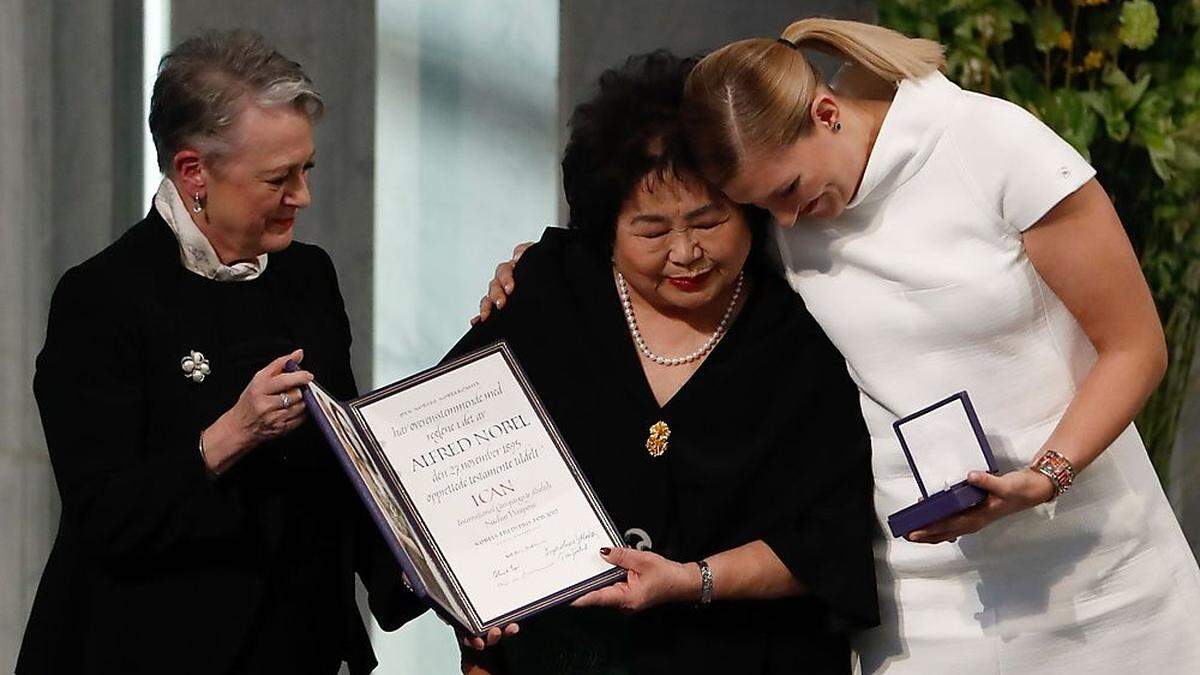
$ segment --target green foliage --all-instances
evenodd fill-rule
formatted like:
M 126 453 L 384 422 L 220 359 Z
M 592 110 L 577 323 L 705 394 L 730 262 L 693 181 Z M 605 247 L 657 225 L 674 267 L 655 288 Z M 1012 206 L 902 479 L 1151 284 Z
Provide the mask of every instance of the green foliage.
M 1039 52 L 1048 53 L 1058 45 L 1059 38 L 1064 31 L 1063 19 L 1051 5 L 1038 5 L 1034 10 L 1031 20 L 1031 27 L 1035 47 Z
M 1156 41 L 1159 24 L 1159 20 L 1155 6 L 1148 0 L 1130 0 L 1123 3 L 1119 19 L 1118 35 L 1121 43 L 1127 47 L 1142 50 L 1149 48 Z
M 1171 360 L 1167 375 L 1137 420 L 1160 478 L 1166 482 L 1180 414 L 1200 330 L 1200 14 L 1200 0 L 1124 0 L 1042 0 L 1024 4 L 1011 0 L 880 0 L 880 22 L 908 34 L 936 40 L 947 46 L 948 75 L 964 87 L 1007 98 L 1032 111 L 1093 163 L 1129 233 L 1163 320 Z

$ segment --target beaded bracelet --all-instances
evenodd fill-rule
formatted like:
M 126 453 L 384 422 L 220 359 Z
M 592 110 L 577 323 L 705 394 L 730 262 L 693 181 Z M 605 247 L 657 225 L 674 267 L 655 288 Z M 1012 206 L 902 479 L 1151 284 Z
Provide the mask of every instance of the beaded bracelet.
M 1060 495 L 1068 491 L 1075 479 L 1076 475 L 1075 469 L 1069 460 L 1061 454 L 1053 450 L 1047 450 L 1031 464 L 1030 468 L 1048 477 L 1054 485 L 1054 492 L 1049 501 L 1053 501 Z

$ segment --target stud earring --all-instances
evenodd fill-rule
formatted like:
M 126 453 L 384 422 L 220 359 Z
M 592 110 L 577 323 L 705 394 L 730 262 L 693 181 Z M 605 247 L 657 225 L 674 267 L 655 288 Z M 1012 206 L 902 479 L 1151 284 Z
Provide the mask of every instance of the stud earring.
M 192 211 L 198 214 L 203 211 L 203 206 L 201 202 L 201 195 L 197 192 L 194 196 L 194 202 L 192 206 Z
M 834 123 L 832 129 L 836 134 L 836 132 L 840 132 L 842 128 L 842 124 L 839 121 Z

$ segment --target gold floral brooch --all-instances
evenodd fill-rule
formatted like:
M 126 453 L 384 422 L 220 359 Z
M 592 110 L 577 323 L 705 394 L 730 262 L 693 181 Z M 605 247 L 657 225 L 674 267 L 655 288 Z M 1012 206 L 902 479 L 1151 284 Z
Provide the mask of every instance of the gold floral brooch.
M 658 457 L 662 455 L 666 452 L 671 431 L 667 424 L 662 421 L 658 421 L 649 429 L 649 435 L 646 442 L 646 448 L 649 454 L 653 457 Z

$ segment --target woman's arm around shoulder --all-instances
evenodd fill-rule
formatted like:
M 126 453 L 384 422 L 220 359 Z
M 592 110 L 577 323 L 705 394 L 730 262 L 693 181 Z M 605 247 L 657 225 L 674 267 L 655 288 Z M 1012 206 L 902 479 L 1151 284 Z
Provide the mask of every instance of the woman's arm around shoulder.
M 538 242 L 518 245 L 512 260 L 499 264 L 496 277 L 490 282 L 489 294 L 481 300 L 480 314 L 471 319 L 471 328 L 447 355 L 447 358 L 460 355 L 502 339 L 541 309 L 547 285 L 557 282 L 563 272 L 567 248 L 574 234 L 562 228 L 548 227 Z M 520 294 L 516 293 L 517 283 L 529 290 Z M 492 300 L 491 293 L 497 294 L 498 300 Z M 519 258 L 521 266 L 515 265 Z

